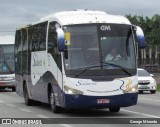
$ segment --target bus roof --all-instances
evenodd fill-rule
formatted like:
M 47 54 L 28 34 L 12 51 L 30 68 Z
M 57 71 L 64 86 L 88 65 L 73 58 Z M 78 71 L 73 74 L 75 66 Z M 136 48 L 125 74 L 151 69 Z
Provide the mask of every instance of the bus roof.
M 14 36 L 10 35 L 6 35 L 4 36 L 0 36 L 0 45 L 13 44 L 14 44 L 15 38 Z
M 56 21 L 60 23 L 61 25 L 78 24 L 95 23 L 109 23 L 126 24 L 131 24 L 129 20 L 123 16 L 115 15 L 110 15 L 105 12 L 101 11 L 87 10 L 76 10 L 74 11 L 66 11 L 60 12 L 46 16 L 42 18 L 41 18 L 39 22 L 48 21 Z

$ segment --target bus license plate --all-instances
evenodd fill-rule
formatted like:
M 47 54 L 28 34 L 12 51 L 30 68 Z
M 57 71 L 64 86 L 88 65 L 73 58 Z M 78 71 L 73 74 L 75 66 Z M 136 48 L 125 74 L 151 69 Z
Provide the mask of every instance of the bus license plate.
M 108 99 L 97 99 L 97 104 L 105 104 L 110 103 L 110 100 Z

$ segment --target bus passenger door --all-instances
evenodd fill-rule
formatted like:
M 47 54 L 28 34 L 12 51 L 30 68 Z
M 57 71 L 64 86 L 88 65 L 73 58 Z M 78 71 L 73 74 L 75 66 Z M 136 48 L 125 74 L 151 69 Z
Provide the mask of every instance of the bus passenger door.
M 58 26 L 59 25 L 55 22 L 51 22 L 49 23 L 48 38 L 48 72 L 49 70 L 52 74 L 55 81 L 54 82 L 52 85 L 54 85 L 54 91 L 56 92 L 55 96 L 56 95 L 60 102 L 61 99 L 61 95 L 62 83 L 62 69 L 61 54 L 58 50 L 57 43 L 57 34 L 56 30 Z

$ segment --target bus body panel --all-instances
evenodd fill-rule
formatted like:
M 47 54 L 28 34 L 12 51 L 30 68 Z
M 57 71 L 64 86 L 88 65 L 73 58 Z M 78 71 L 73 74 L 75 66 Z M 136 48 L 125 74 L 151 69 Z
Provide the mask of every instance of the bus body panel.
M 39 22 L 46 21 L 55 21 L 61 24 L 61 25 L 78 24 L 97 23 L 107 23 L 124 24 L 131 24 L 129 20 L 123 16 L 116 15 L 112 15 L 105 13 L 107 12 L 95 11 L 67 11 L 65 12 L 60 12 L 41 18 Z
M 84 79 L 77 76 L 68 76 L 65 71 L 66 71 L 64 59 L 64 53 L 57 53 L 61 58 L 60 63 L 57 59 L 57 54 L 52 53 L 48 51 L 48 46 L 49 26 L 47 26 L 46 37 L 46 49 L 42 51 L 30 51 L 28 43 L 31 43 L 27 37 L 27 45 L 26 55 L 22 53 L 15 58 L 22 64 L 21 67 L 24 66 L 24 73 L 16 73 L 16 82 L 17 86 L 16 90 L 19 95 L 23 95 L 23 88 L 25 83 L 27 86 L 29 97 L 30 99 L 39 101 L 49 103 L 48 96 L 49 98 L 49 90 L 53 89 L 57 106 L 68 108 L 98 108 L 119 107 L 124 107 L 134 105 L 137 103 L 138 92 L 130 93 L 130 89 L 136 87 L 138 83 L 137 74 L 130 76 L 126 73 L 125 76 L 121 76 L 120 78 L 116 78 L 112 75 L 113 80 L 109 81 L 105 80 L 97 81 L 85 77 Z M 56 22 L 62 27 L 68 25 L 75 25 L 107 23 L 128 25 L 132 25 L 125 17 L 109 15 L 103 12 L 91 11 L 73 11 L 69 12 L 65 12 L 59 13 L 46 17 L 42 18 L 41 20 L 31 25 L 34 26 L 47 21 L 48 25 L 52 22 Z M 68 87 L 81 92 L 78 94 L 72 94 L 66 93 L 65 88 L 69 88 Z M 30 29 L 30 26 L 26 26 L 26 30 Z M 95 51 L 95 47 L 90 49 Z M 61 67 L 58 65 L 61 64 Z
M 94 81 L 91 79 L 87 79 L 73 78 L 69 78 L 65 76 L 64 77 L 64 82 L 65 80 L 64 86 L 70 87 L 83 92 L 83 95 L 94 96 L 112 96 L 117 95 L 124 94 L 126 89 L 130 87 L 130 88 L 133 87 L 137 86 L 137 80 L 138 82 L 137 76 L 128 77 L 120 78 L 116 79 L 116 78 L 111 81 Z
M 136 105 L 137 103 L 138 92 L 132 93 L 125 93 L 125 91 L 127 88 L 132 86 L 133 87 L 137 85 L 137 76 L 133 76 L 131 77 L 130 77 L 115 79 L 112 81 L 99 81 L 101 82 L 95 81 L 97 82 L 90 80 L 92 79 L 83 79 L 69 78 L 65 77 L 64 79 L 65 83 L 64 86 L 67 85 L 70 87 L 83 92 L 83 95 L 76 95 L 68 94 L 64 93 L 65 103 L 64 102 L 66 108 L 100 108 L 119 107 L 125 107 L 133 105 Z M 99 100 L 97 99 L 108 100 L 109 102 L 100 103 L 96 102 Z
M 79 109 L 84 108 L 82 109 L 89 108 L 103 108 L 120 107 L 126 107 L 130 106 L 135 105 L 137 104 L 138 94 L 136 93 L 127 93 L 125 94 L 109 96 L 94 96 L 78 95 L 70 95 L 66 94 L 64 95 L 65 97 L 65 106 L 63 107 L 68 108 L 72 108 Z

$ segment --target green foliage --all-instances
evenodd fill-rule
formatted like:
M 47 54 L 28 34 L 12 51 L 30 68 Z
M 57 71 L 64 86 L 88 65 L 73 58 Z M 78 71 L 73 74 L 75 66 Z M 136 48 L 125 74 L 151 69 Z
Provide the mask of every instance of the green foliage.
M 143 29 L 145 35 L 146 41 L 148 44 L 153 45 L 160 45 L 160 15 L 157 15 L 157 14 L 152 17 L 151 18 L 146 16 L 146 17 L 134 15 L 133 16 L 130 14 L 125 16 L 130 20 L 130 22 L 133 24 L 139 26 Z

